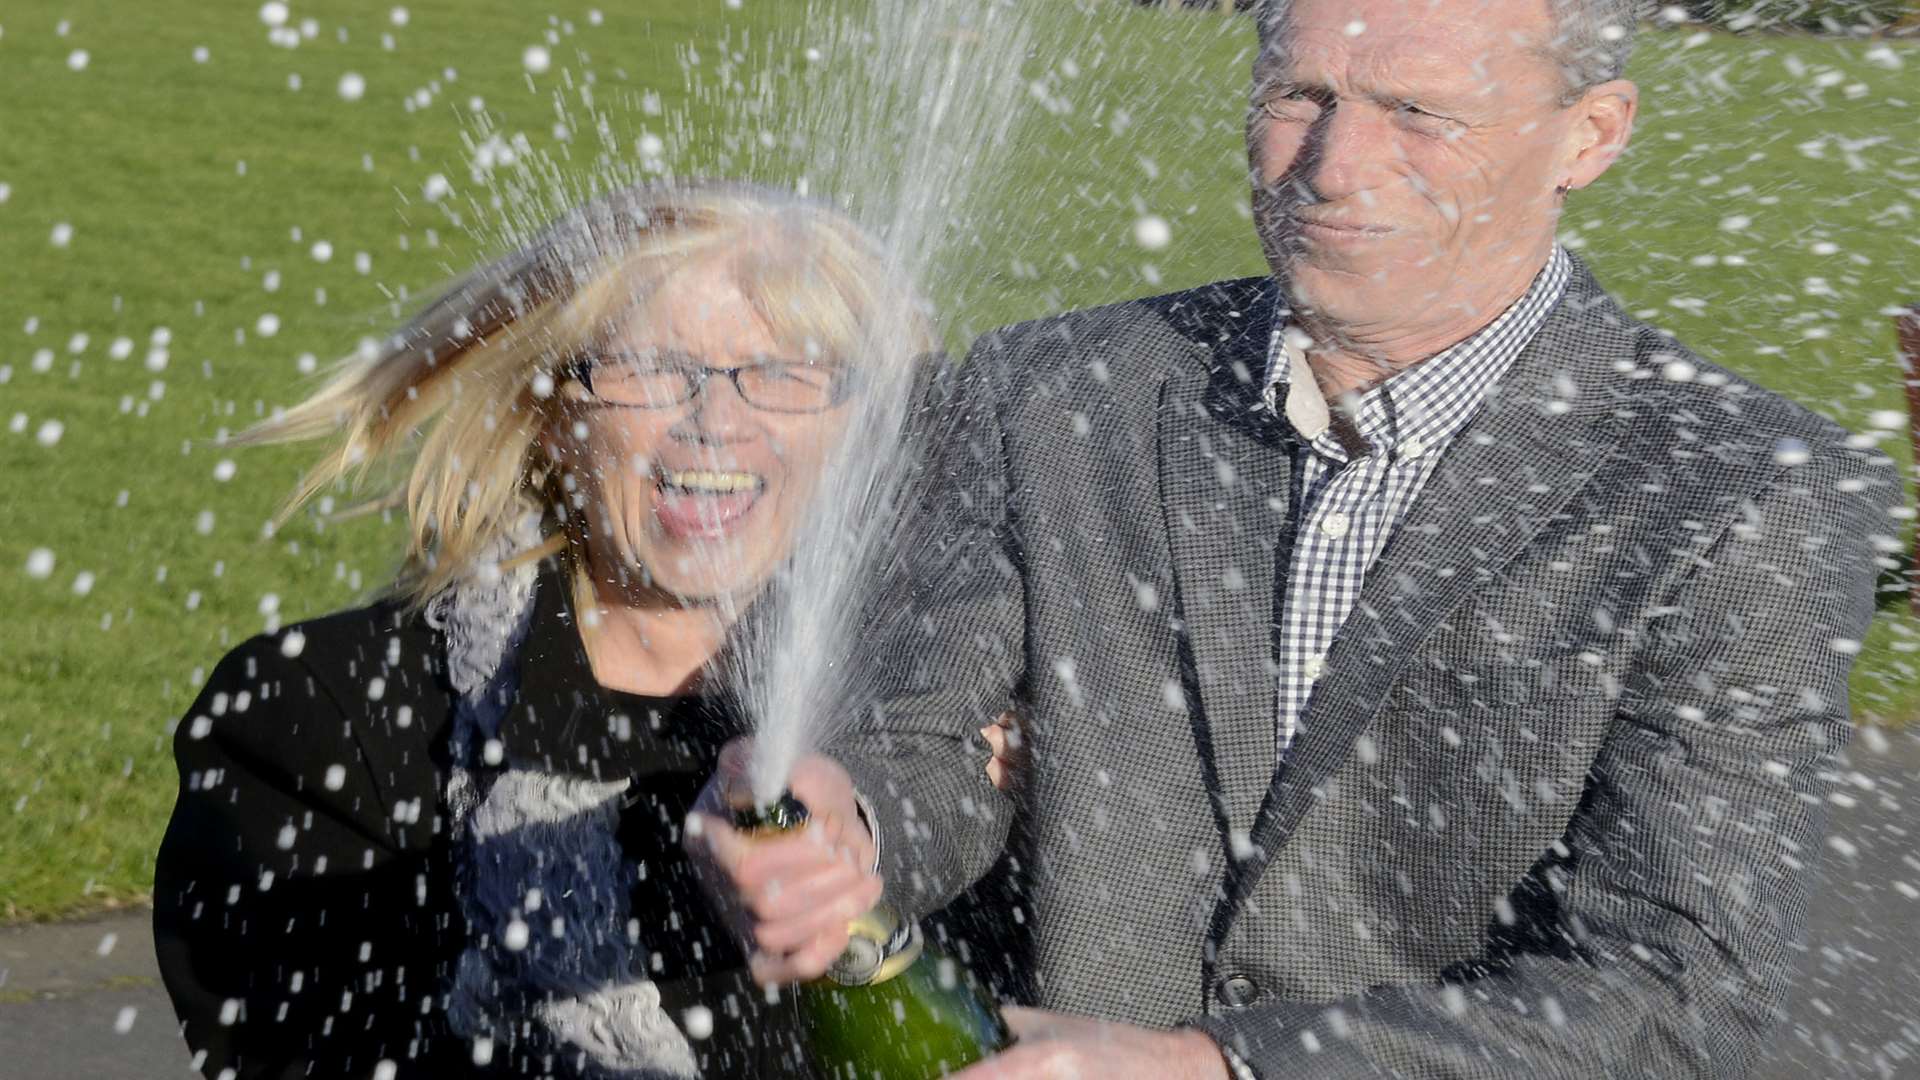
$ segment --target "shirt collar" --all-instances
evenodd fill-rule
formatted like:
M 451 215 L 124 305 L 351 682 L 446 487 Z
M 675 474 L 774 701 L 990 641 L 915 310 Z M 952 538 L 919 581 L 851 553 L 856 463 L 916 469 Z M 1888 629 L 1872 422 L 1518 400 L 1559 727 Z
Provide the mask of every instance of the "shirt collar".
M 1312 339 L 1288 322 L 1284 292 L 1278 299 L 1267 359 L 1266 407 L 1286 419 L 1315 452 L 1344 464 L 1350 456 L 1331 428 L 1333 407 L 1344 409 L 1359 433 L 1378 452 L 1419 454 L 1444 444 L 1473 414 L 1489 387 L 1510 367 L 1564 291 L 1571 272 L 1571 259 L 1557 243 L 1526 292 L 1483 328 L 1428 359 L 1400 371 L 1367 391 L 1330 404 L 1321 392 L 1306 358 Z

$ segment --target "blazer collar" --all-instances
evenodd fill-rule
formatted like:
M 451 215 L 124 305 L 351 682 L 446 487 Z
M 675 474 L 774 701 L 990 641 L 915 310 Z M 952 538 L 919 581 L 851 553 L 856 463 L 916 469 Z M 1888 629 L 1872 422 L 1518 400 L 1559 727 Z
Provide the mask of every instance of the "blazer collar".
M 1317 799 L 1316 793 L 1341 766 L 1394 687 L 1422 640 L 1475 590 L 1493 580 L 1584 487 L 1620 437 L 1622 426 L 1613 413 L 1634 352 L 1632 323 L 1577 259 L 1563 298 L 1444 456 L 1364 583 L 1359 600 L 1327 659 L 1327 673 L 1317 687 L 1285 769 L 1277 770 L 1252 830 L 1252 857 L 1238 864 L 1223 904 L 1227 917 Z
M 1224 282 L 1179 296 L 1162 312 L 1169 327 L 1192 344 L 1190 352 L 1172 363 L 1161 389 L 1156 429 L 1161 502 L 1174 572 L 1178 654 L 1189 719 L 1222 841 L 1247 834 L 1272 779 L 1275 757 L 1275 697 L 1270 644 L 1275 623 L 1276 572 L 1290 547 L 1290 428 L 1265 408 L 1260 392 L 1276 287 L 1269 279 Z

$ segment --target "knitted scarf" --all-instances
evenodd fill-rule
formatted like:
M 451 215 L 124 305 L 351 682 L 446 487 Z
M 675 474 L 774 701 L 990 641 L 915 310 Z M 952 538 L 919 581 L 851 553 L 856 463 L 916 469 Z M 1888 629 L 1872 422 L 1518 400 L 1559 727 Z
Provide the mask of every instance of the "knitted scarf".
M 428 603 L 427 619 L 446 635 L 449 678 L 457 696 L 452 725 L 452 767 L 445 794 L 455 860 L 455 883 L 471 935 L 448 994 L 447 1011 L 452 1029 L 472 1041 L 475 1064 L 489 1064 L 501 1050 L 547 1074 L 558 1068 L 588 1080 L 694 1077 L 696 1068 L 692 1047 L 662 1007 L 658 989 L 642 974 L 646 955 L 629 902 L 637 871 L 624 859 L 615 835 L 621 796 L 631 781 L 598 781 L 546 773 L 505 760 L 500 725 L 518 689 L 517 657 L 531 623 L 537 569 L 531 562 L 504 573 L 496 567 L 540 541 L 539 517 L 531 514 L 476 564 L 481 568 Z

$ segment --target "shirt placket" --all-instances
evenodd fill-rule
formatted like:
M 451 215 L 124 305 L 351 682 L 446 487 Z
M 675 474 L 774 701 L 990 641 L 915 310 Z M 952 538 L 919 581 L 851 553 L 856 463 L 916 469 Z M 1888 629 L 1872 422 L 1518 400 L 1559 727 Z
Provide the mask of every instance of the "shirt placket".
M 1336 447 L 1316 446 L 1306 469 L 1310 479 L 1325 478 L 1309 487 L 1310 499 L 1294 556 L 1291 578 L 1296 586 L 1288 591 L 1284 640 L 1288 643 L 1282 673 L 1285 700 L 1278 748 L 1283 752 L 1293 741 L 1318 679 L 1324 674 L 1326 656 L 1357 596 L 1381 517 L 1379 502 L 1388 463 L 1383 455 L 1373 454 L 1347 463 Z

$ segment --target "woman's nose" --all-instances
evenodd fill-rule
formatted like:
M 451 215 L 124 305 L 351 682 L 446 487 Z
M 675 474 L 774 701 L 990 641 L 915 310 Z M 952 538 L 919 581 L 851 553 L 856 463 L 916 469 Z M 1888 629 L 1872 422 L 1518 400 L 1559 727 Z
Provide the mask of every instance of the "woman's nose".
M 689 403 L 689 411 L 685 420 L 674 429 L 681 437 L 704 443 L 723 444 L 750 438 L 758 432 L 759 424 L 756 410 L 744 400 L 733 380 L 721 371 L 713 371 Z

